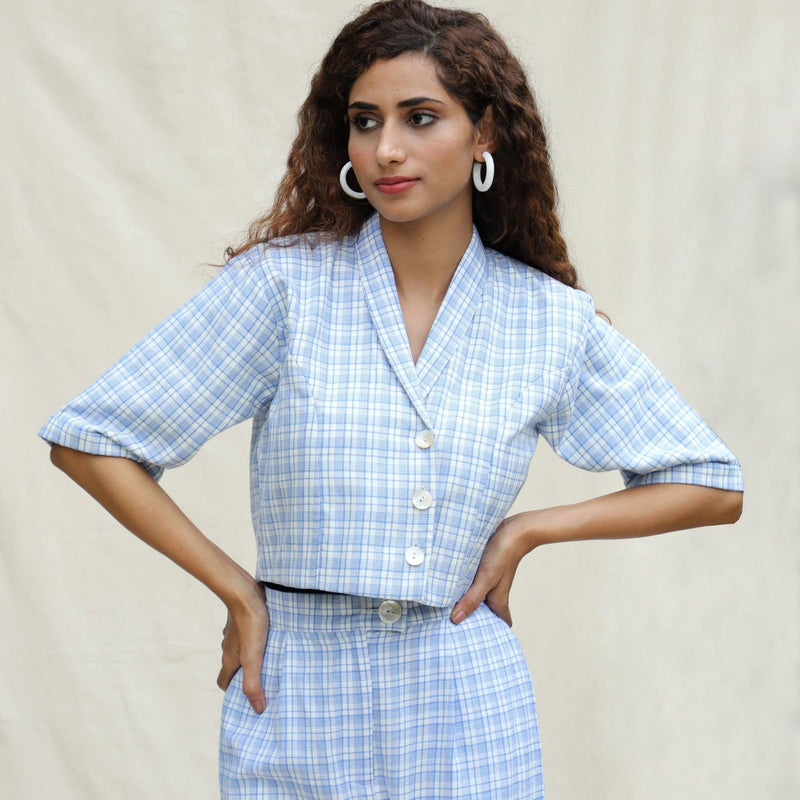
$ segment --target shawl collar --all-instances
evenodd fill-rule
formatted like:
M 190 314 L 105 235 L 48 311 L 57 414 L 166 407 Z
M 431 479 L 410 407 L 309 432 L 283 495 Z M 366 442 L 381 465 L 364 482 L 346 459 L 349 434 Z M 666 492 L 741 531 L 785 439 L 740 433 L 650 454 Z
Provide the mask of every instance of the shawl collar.
M 433 418 L 423 402 L 454 353 L 458 351 L 457 343 L 466 336 L 480 301 L 485 280 L 486 264 L 484 247 L 474 226 L 471 239 L 458 265 L 416 365 L 413 362 L 391 264 L 384 244 L 378 215 L 374 214 L 363 226 L 356 239 L 356 253 L 361 282 L 367 305 L 381 345 L 392 369 L 420 415 L 429 427 L 433 427 Z

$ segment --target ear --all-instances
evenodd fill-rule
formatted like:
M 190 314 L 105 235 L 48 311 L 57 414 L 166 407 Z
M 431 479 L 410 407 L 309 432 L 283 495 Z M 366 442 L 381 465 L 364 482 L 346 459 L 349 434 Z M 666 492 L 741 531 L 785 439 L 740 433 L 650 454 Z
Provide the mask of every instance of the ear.
M 474 160 L 483 162 L 482 152 L 486 151 L 493 152 L 496 144 L 495 140 L 494 113 L 491 105 L 486 108 L 483 115 L 476 125 L 474 153 Z

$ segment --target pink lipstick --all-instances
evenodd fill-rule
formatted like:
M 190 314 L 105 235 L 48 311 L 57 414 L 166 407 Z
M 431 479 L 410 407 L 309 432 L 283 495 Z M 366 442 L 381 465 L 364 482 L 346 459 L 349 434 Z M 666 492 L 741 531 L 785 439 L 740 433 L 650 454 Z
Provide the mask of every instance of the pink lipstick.
M 391 177 L 381 178 L 375 181 L 375 185 L 381 193 L 390 194 L 396 194 L 404 191 L 414 186 L 420 179 L 403 176 L 393 176 Z

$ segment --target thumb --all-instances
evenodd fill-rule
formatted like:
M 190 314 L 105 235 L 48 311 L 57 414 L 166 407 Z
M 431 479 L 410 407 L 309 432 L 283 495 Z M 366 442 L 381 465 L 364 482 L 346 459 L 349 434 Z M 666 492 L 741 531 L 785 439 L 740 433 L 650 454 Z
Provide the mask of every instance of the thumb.
M 263 660 L 263 656 L 256 655 L 246 657 L 242 656 L 242 690 L 256 713 L 261 714 L 266 708 L 266 698 L 261 677 L 261 669 Z
M 485 598 L 490 587 L 482 576 L 479 571 L 469 589 L 454 606 L 450 616 L 451 621 L 455 624 L 459 624 L 474 612 L 478 608 Z

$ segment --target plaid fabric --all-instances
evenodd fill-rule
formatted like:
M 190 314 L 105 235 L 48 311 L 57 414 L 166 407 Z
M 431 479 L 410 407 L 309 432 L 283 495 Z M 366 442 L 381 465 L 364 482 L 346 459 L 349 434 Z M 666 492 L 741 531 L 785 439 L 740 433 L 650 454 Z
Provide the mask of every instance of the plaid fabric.
M 446 610 L 402 602 L 403 615 L 394 623 L 382 622 L 377 612 L 380 600 L 332 595 L 289 594 L 267 590 L 271 626 L 263 672 L 268 708 L 261 716 L 254 714 L 242 693 L 240 673 L 228 688 L 223 708 L 220 747 L 220 775 L 222 798 L 332 800 L 533 800 L 543 797 L 540 750 L 531 681 L 518 644 L 511 630 L 484 605 L 458 627 L 449 622 Z
M 677 482 L 741 489 L 741 471 L 733 455 L 636 347 L 596 316 L 590 297 L 484 247 L 476 232 L 463 256 L 416 366 L 412 360 L 390 264 L 375 215 L 356 237 L 330 242 L 301 236 L 289 246 L 257 247 L 246 252 L 42 427 L 42 438 L 81 450 L 137 459 L 154 474 L 187 461 L 208 438 L 241 420 L 253 418 L 251 465 L 253 520 L 258 546 L 257 578 L 285 585 L 373 597 L 388 596 L 441 607 L 452 605 L 469 586 L 486 543 L 521 488 L 540 433 L 568 461 L 589 470 L 620 470 L 626 483 Z

